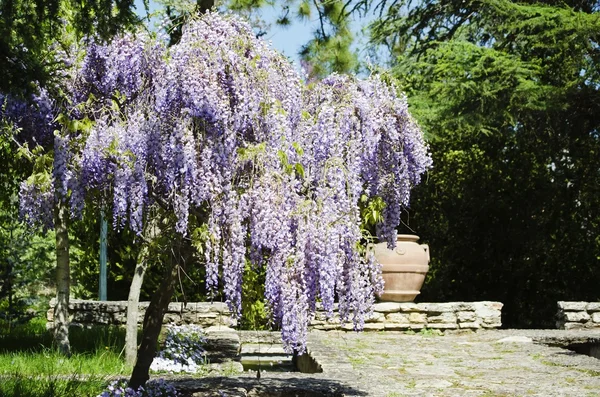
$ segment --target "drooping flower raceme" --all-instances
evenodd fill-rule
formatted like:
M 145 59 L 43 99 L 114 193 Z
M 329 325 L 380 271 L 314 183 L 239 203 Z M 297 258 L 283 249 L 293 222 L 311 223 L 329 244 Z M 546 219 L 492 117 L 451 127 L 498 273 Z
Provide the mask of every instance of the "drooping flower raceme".
M 241 311 L 242 271 L 248 258 L 256 267 L 266 267 L 265 298 L 274 322 L 281 326 L 285 348 L 303 352 L 308 326 L 319 300 L 330 315 L 337 299 L 342 319 L 361 329 L 376 294 L 382 292 L 381 269 L 368 250 L 360 249 L 362 236 L 359 202 L 362 196 L 385 201 L 383 221 L 377 228 L 378 236 L 393 246 L 401 208 L 408 204 L 410 190 L 431 163 L 421 132 L 409 114 L 406 99 L 376 75 L 362 81 L 349 76 L 333 75 L 320 82 L 306 87 L 290 64 L 263 42 L 255 38 L 250 26 L 238 19 L 210 13 L 184 26 L 180 43 L 168 49 L 145 36 L 126 36 L 104 47 L 93 43 L 76 74 L 74 103 L 87 105 L 77 107 L 77 117 L 94 119 L 94 126 L 83 137 L 83 152 L 68 159 L 76 165 L 84 191 L 100 191 L 112 205 L 114 223 L 141 233 L 148 206 L 155 201 L 174 212 L 178 233 L 190 234 L 190 225 L 203 224 L 207 230 L 204 247 L 207 286 L 212 292 L 222 287 L 228 306 L 238 315 Z M 53 177 L 64 178 L 59 169 Z

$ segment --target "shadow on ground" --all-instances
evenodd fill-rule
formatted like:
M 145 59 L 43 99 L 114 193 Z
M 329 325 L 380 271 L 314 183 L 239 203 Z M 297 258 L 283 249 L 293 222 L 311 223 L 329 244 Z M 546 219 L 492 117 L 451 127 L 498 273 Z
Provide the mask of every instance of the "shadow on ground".
M 366 396 L 367 394 L 334 380 L 322 379 L 311 377 L 297 377 L 281 376 L 258 379 L 248 376 L 240 377 L 213 377 L 198 379 L 180 379 L 172 382 L 176 387 L 183 397 L 251 397 L 316 397 L 353 395 L 358 396 Z

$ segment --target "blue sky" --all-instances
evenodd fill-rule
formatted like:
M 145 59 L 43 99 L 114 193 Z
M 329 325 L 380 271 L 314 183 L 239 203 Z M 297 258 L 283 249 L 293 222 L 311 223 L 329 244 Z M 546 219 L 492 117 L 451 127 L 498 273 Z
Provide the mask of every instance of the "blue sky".
M 290 26 L 284 27 L 279 26 L 275 22 L 280 13 L 281 9 L 276 7 L 266 7 L 261 10 L 261 16 L 266 23 L 270 25 L 267 34 L 262 38 L 268 41 L 271 41 L 274 48 L 288 57 L 298 65 L 299 61 L 298 53 L 303 45 L 311 38 L 313 32 L 318 26 L 318 21 L 316 17 L 311 21 L 303 22 L 299 21 L 292 17 Z M 142 0 L 135 0 L 135 4 L 140 15 L 145 15 L 145 13 Z M 160 6 L 156 1 L 150 0 L 150 13 L 159 10 Z

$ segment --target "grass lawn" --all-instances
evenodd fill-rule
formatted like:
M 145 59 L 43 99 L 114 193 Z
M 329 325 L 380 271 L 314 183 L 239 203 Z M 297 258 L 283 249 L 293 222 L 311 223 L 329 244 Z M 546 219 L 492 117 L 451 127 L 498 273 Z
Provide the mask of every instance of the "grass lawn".
M 68 358 L 60 355 L 52 343 L 52 334 L 45 329 L 45 320 L 37 319 L 25 325 L 16 327 L 7 332 L 0 334 L 0 397 L 51 397 L 96 396 L 101 392 L 111 378 L 122 376 L 127 377 L 132 371 L 123 361 L 124 329 L 116 327 L 100 327 L 89 329 L 70 329 L 70 339 L 72 356 Z

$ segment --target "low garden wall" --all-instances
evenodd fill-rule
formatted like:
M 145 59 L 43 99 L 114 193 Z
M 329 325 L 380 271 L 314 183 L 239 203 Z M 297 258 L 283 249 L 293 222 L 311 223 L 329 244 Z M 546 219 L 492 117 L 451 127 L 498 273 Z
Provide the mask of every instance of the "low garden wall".
M 384 302 L 375 304 L 373 315 L 366 321 L 364 329 L 368 331 L 395 330 L 419 330 L 424 328 L 446 330 L 492 328 L 499 328 L 501 324 L 501 314 L 502 302 L 462 302 L 440 303 L 404 303 Z M 193 302 L 188 304 L 178 303 L 171 303 L 165 316 L 164 323 L 177 324 L 196 324 L 206 327 L 217 325 L 236 327 L 236 321 L 229 316 L 229 311 L 224 303 Z M 71 324 L 83 326 L 102 324 L 124 325 L 126 321 L 127 301 L 97 301 L 72 299 L 69 305 Z M 326 320 L 324 312 L 318 311 L 310 328 L 324 330 L 352 330 L 354 326 L 350 323 L 342 326 L 339 321 L 339 315 L 335 311 L 333 318 Z M 48 327 L 53 327 L 53 308 L 55 304 L 54 298 L 50 303 L 51 309 L 47 311 Z M 148 302 L 139 303 L 140 314 L 137 322 L 141 324 Z
M 600 302 L 590 302 L 568 301 L 559 301 L 558 304 L 557 320 L 556 325 L 558 329 L 563 329 L 567 330 L 576 329 L 586 329 L 595 328 L 600 329 Z
M 171 302 L 164 318 L 164 323 L 177 325 L 186 324 L 198 324 L 205 328 L 217 325 L 222 325 L 233 327 L 237 325 L 236 320 L 231 318 L 226 304 L 219 302 L 190 302 L 186 304 Z M 99 301 L 71 299 L 69 303 L 69 313 L 71 324 L 77 326 L 102 325 L 126 325 L 127 301 Z M 48 328 L 53 328 L 55 299 L 51 299 L 50 308 L 47 313 Z M 142 324 L 144 313 L 150 302 L 139 302 L 138 324 Z
M 483 301 L 485 302 L 459 302 L 437 303 L 405 303 L 385 302 L 375 304 L 373 314 L 365 323 L 364 331 L 376 331 L 387 330 L 394 331 L 430 329 L 448 330 L 465 329 L 477 330 L 483 328 L 499 328 L 501 324 L 501 311 L 503 304 L 499 302 Z M 318 312 L 315 319 L 311 325 L 313 329 L 328 330 L 336 329 L 349 330 L 353 329 L 352 323 L 340 325 L 338 316 L 336 312 L 331 320 L 327 320 L 324 312 Z

